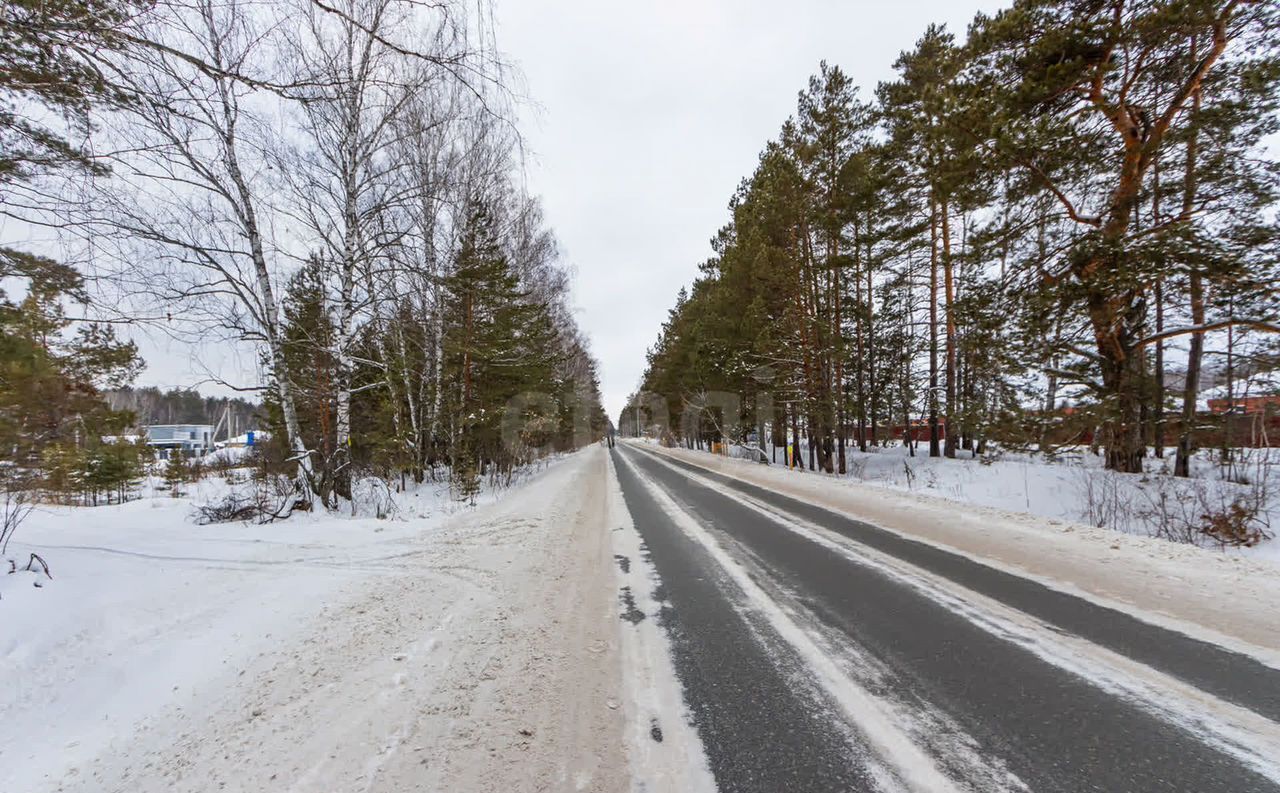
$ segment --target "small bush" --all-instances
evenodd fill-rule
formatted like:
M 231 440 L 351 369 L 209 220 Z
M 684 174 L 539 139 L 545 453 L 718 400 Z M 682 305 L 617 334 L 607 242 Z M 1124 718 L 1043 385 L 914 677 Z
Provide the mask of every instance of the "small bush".
M 182 449 L 172 449 L 165 465 L 163 479 L 164 487 L 170 491 L 171 496 L 177 498 L 183 495 L 182 486 L 191 480 L 189 468 L 187 464 L 187 456 Z
M 360 508 L 371 511 L 379 519 L 386 519 L 394 517 L 398 510 L 391 487 L 382 479 L 375 476 L 365 476 L 357 479 L 353 484 L 353 499 Z
M 297 497 L 292 481 L 285 477 L 263 473 L 253 478 L 252 489 L 231 492 L 213 503 L 197 506 L 195 510 L 195 520 L 200 525 L 231 522 L 251 522 L 263 524 L 288 517 L 297 507 Z
M 1271 536 L 1258 521 L 1258 510 L 1244 498 L 1239 498 L 1221 510 L 1202 515 L 1199 526 L 1200 533 L 1223 547 L 1254 547 Z
M 1248 471 L 1248 484 L 1225 481 L 1179 478 L 1164 474 L 1122 475 L 1102 470 L 1081 470 L 1082 517 L 1092 525 L 1194 545 L 1225 547 L 1251 547 L 1272 538 L 1269 519 L 1275 496 L 1272 486 L 1274 475 L 1267 457 L 1259 457 L 1255 470 Z
M 199 525 L 233 522 L 259 522 L 263 514 L 263 503 L 255 494 L 247 495 L 232 493 L 213 503 L 196 507 L 196 520 Z
M 9 541 L 34 508 L 34 494 L 30 491 L 31 481 L 29 476 L 6 466 L 0 468 L 0 554 L 6 552 Z

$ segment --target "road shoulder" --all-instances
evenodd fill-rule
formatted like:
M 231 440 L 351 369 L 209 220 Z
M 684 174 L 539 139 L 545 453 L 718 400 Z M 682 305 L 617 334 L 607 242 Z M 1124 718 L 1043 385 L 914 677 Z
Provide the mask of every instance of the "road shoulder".
M 611 544 L 604 526 L 609 480 L 603 449 L 589 449 L 561 462 L 517 493 L 452 521 L 423 538 L 420 551 L 402 556 L 395 567 L 371 576 L 345 598 L 327 605 L 292 639 L 253 658 L 231 685 L 198 709 L 176 709 L 156 716 L 134 742 L 64 781 L 64 790 L 138 791 L 284 790 L 321 793 L 442 790 L 497 791 L 579 790 L 618 793 L 628 789 L 622 714 L 610 706 L 622 685 Z

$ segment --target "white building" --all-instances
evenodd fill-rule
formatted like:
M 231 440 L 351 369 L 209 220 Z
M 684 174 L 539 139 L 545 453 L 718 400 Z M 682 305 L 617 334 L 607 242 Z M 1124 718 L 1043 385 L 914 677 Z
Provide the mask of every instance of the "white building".
M 173 424 L 169 425 L 152 425 L 144 428 L 147 445 L 157 449 L 161 459 L 167 459 L 172 450 L 180 449 L 188 455 L 202 456 L 213 448 L 214 426 L 205 424 Z

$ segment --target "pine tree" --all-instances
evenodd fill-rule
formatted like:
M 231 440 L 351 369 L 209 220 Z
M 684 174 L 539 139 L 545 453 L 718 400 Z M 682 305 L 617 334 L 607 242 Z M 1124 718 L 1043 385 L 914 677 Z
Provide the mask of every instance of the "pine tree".
M 186 452 L 180 448 L 170 449 L 164 471 L 163 482 L 172 497 L 177 498 L 184 495 L 183 486 L 191 480 Z
M 1280 7 L 1246 0 L 1144 3 L 1017 0 L 1006 12 L 977 18 L 963 46 L 935 25 L 897 62 L 898 78 L 877 88 L 878 105 L 865 116 L 840 72 L 824 64 L 801 96 L 800 107 L 732 198 L 730 222 L 713 239 L 714 254 L 690 289 L 681 292 L 652 349 L 631 419 L 647 411 L 646 391 L 665 399 L 670 416 L 646 416 L 692 447 L 703 444 L 707 392 L 721 388 L 750 396 L 766 380 L 775 400 L 766 409 L 747 398 L 743 422 L 772 425 L 774 444 L 809 445 L 810 464 L 831 470 L 831 433 L 842 441 L 854 421 L 862 444 L 874 443 L 882 414 L 900 424 L 910 446 L 919 415 L 927 416 L 932 456 L 984 451 L 989 443 L 1045 451 L 1093 433 L 1113 470 L 1140 471 L 1146 447 L 1178 425 L 1178 472 L 1185 474 L 1195 443 L 1199 371 L 1211 335 L 1229 344 L 1228 369 L 1246 356 L 1257 366 L 1272 361 L 1261 335 L 1279 332 L 1274 252 L 1280 240 L 1275 210 L 1280 170 L 1261 149 L 1278 128 Z M 1180 420 L 1166 420 L 1166 350 L 1185 337 L 1191 345 Z
M 297 372 L 298 376 L 291 389 L 302 436 L 312 440 L 313 490 L 323 505 L 336 506 L 336 496 L 350 497 L 349 479 L 338 474 L 337 463 L 335 416 L 336 391 L 335 382 L 336 362 L 332 354 L 334 325 L 325 289 L 324 262 L 317 257 L 311 257 L 290 279 L 283 298 L 284 312 L 282 351 L 290 372 Z M 286 435 L 279 411 L 273 404 L 274 436 L 282 439 Z
M 131 380 L 141 366 L 134 343 L 121 343 L 110 328 L 88 324 L 66 339 L 67 325 L 62 302 L 66 293 L 51 284 L 34 284 L 21 304 L 13 305 L 0 291 L 0 362 L 4 376 L 0 380 L 0 448 L 6 449 L 6 458 L 29 470 L 37 483 L 42 463 L 49 448 L 59 446 L 81 449 L 94 446 L 103 435 L 117 434 L 133 417 L 125 411 L 113 411 L 101 396 L 99 389 Z
M 512 400 L 523 393 L 555 394 L 554 373 L 557 362 L 556 339 L 549 310 L 524 289 L 495 233 L 491 213 L 478 201 L 472 207 L 455 266 L 444 281 L 447 320 L 444 342 L 445 369 L 442 384 L 450 414 L 454 417 L 450 455 L 456 475 L 479 477 L 489 472 L 489 465 L 497 465 L 497 472 L 506 472 L 514 462 L 503 435 L 505 412 Z M 463 481 L 468 493 L 472 487 L 470 481 Z
M 834 435 L 839 438 L 840 470 L 844 470 L 845 401 L 844 397 L 846 359 L 852 354 L 860 442 L 865 449 L 870 386 L 865 351 L 870 345 L 872 311 L 870 297 L 862 294 L 869 262 L 864 259 L 866 241 L 861 234 L 863 217 L 852 201 L 855 181 L 861 176 L 862 155 L 869 146 L 867 136 L 871 123 L 870 109 L 855 99 L 856 90 L 843 72 L 824 63 L 799 100 L 794 151 L 804 179 L 809 212 L 803 230 L 807 238 L 803 251 L 811 289 L 809 307 L 812 318 L 807 336 L 813 348 L 810 402 L 813 406 L 818 465 L 827 472 L 833 471 Z M 852 343 L 846 347 L 846 318 L 851 319 Z
M 126 413 L 113 411 L 102 399 L 99 390 L 127 383 L 140 368 L 135 345 L 119 341 L 110 325 L 86 324 L 72 332 L 64 310 L 69 303 L 88 303 L 82 275 L 71 266 L 31 252 L 0 245 L 0 278 L 18 280 L 24 297 L 16 303 L 0 290 L 0 446 L 27 488 L 43 485 L 68 495 L 74 490 L 98 491 L 91 472 L 110 471 L 111 488 L 130 478 L 125 455 L 108 454 L 110 462 L 94 461 L 102 437 L 129 421 Z M 129 98 L 112 84 L 102 66 L 102 54 L 126 48 L 126 39 L 119 26 L 146 7 L 130 2 L 12 0 L 0 8 L 0 214 L 20 217 L 33 206 L 42 206 L 43 194 L 29 192 L 34 181 L 63 169 L 101 175 L 106 172 L 89 151 L 70 141 L 88 131 L 90 109 L 124 103 Z
M 121 441 L 104 442 L 100 441 L 91 446 L 84 462 L 83 481 L 93 505 L 98 505 L 100 495 L 109 504 L 114 499 L 118 504 L 128 500 L 129 493 L 139 484 L 142 472 L 140 449 L 144 445 Z
M 896 64 L 901 79 L 880 86 L 879 93 L 895 149 L 909 158 L 911 174 L 925 190 L 929 223 L 930 278 L 929 282 L 930 456 L 955 457 L 957 436 L 958 326 L 955 311 L 957 258 L 953 243 L 955 211 L 979 200 L 971 194 L 975 163 L 972 138 L 960 133 L 957 80 L 966 62 L 952 35 L 943 28 L 932 24 L 911 53 L 904 53 Z M 945 448 L 940 449 L 939 394 L 945 394 Z
M 83 138 L 90 126 L 89 113 L 93 107 L 129 102 L 129 95 L 112 83 L 102 61 L 103 54 L 129 47 L 123 23 L 146 10 L 146 4 L 129 0 L 7 0 L 0 8 L 0 209 L 9 203 L 30 206 L 24 195 L 27 185 L 41 176 L 60 169 L 73 169 L 102 176 L 106 169 L 86 150 L 72 142 L 73 137 Z M 0 245 L 0 278 L 20 277 L 46 288 L 54 284 L 74 285 L 77 294 L 79 276 L 73 268 L 42 256 Z M 43 120 L 64 118 L 67 127 Z M 46 109 L 50 113 L 29 112 L 32 105 Z
M 1274 81 L 1275 48 L 1267 41 L 1275 29 L 1277 10 L 1271 3 L 1207 0 L 1169 4 L 1098 3 L 1086 7 L 1066 0 L 1019 0 L 1011 10 L 977 20 L 971 33 L 967 130 L 991 152 L 990 159 L 1024 175 L 1047 193 L 1076 229 L 1065 263 L 1046 273 L 1045 282 L 1060 291 L 1086 317 L 1099 377 L 1088 382 L 1098 395 L 1104 412 L 1108 468 L 1140 472 L 1145 448 L 1142 414 L 1148 395 L 1145 346 L 1151 344 L 1148 311 L 1154 287 L 1168 271 L 1175 238 L 1191 232 L 1203 210 L 1193 199 L 1190 213 L 1167 210 L 1152 217 L 1141 217 L 1163 159 L 1208 114 L 1192 113 L 1197 98 L 1223 76 L 1247 74 L 1254 87 Z M 1269 99 L 1244 110 L 1269 116 Z M 1231 91 L 1223 92 L 1224 108 L 1230 107 Z M 1238 116 L 1232 128 L 1245 129 Z

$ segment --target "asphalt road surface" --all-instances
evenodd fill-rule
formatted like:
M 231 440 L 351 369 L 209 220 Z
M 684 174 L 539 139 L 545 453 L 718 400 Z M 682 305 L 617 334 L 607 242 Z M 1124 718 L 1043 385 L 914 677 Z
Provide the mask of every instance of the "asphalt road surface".
M 623 495 L 656 573 L 657 618 L 669 634 L 684 696 L 720 792 L 942 790 L 1131 793 L 1279 791 L 1280 672 L 1251 659 L 965 558 L 719 474 L 626 445 L 612 451 Z

